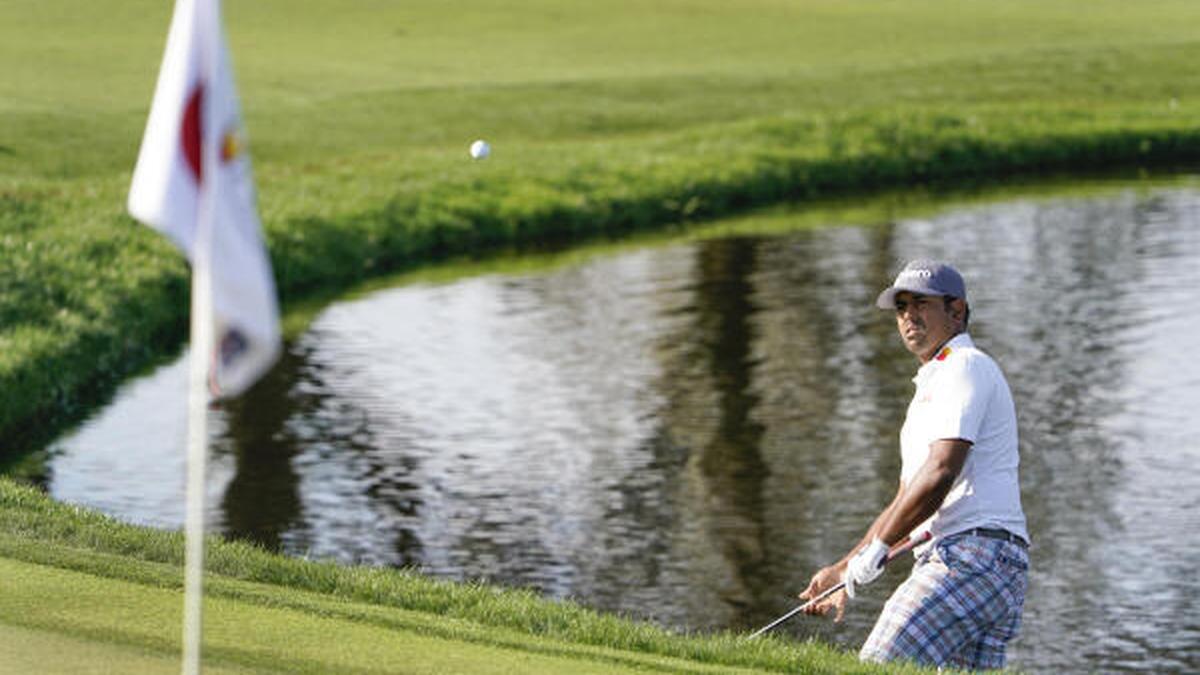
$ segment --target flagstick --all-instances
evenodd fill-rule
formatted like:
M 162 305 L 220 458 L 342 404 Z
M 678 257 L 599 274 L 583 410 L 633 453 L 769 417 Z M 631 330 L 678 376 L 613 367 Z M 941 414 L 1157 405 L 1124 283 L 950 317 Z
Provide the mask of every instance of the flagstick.
M 196 245 L 193 262 L 192 280 L 191 340 L 188 406 L 188 431 L 185 538 L 185 584 L 182 671 L 184 675 L 199 675 L 201 666 L 202 616 L 207 452 L 207 423 L 209 356 L 212 352 L 212 290 L 210 278 L 211 220 L 213 197 L 211 189 L 203 189 L 200 198 Z
M 193 270 L 190 371 L 188 406 L 188 430 L 185 539 L 186 544 L 183 643 L 183 675 L 200 675 L 204 552 L 205 481 L 207 457 L 207 389 L 208 359 L 211 328 L 207 313 L 200 308 L 205 303 L 201 297 L 209 295 L 206 265 L 196 264 Z
M 202 662 L 204 541 L 205 529 L 206 471 L 208 449 L 207 415 L 210 360 L 214 352 L 213 305 L 211 274 L 212 241 L 216 215 L 218 162 L 215 106 L 213 92 L 220 57 L 218 45 L 211 41 L 201 47 L 201 72 L 208 75 L 201 80 L 207 85 L 201 112 L 201 166 L 195 237 L 192 261 L 191 347 L 188 406 L 189 410 L 189 435 L 187 467 L 185 542 L 186 552 L 182 675 L 200 675 Z M 210 35 L 219 35 L 219 0 L 197 0 L 203 9 L 196 14 L 201 32 Z

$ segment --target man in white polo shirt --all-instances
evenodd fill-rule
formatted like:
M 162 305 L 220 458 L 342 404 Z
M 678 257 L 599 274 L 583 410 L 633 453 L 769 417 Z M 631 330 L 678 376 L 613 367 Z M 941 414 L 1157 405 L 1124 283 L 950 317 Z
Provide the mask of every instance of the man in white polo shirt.
M 872 524 L 859 544 L 839 562 L 819 570 L 800 597 L 809 600 L 842 580 L 847 587 L 806 611 L 813 615 L 836 611 L 835 620 L 840 620 L 848 598 L 880 575 L 888 549 L 915 532 L 930 531 L 933 539 L 916 550 L 917 560 L 910 577 L 893 593 L 859 655 L 869 661 L 909 660 L 925 664 L 978 670 L 1004 667 L 1006 645 L 1018 633 L 1027 580 L 1029 537 L 1019 495 L 1017 422 L 1009 387 L 997 364 L 975 346 L 966 331 L 969 315 L 965 285 L 960 274 L 948 264 L 914 260 L 876 300 L 879 308 L 894 311 L 901 340 L 922 363 L 914 379 L 916 387 L 900 436 L 902 467 L 897 495 Z

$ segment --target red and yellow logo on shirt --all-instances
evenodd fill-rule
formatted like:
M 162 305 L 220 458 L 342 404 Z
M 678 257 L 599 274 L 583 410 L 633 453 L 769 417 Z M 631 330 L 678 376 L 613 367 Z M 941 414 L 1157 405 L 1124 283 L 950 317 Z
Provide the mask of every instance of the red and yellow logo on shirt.
M 947 346 L 942 348 L 942 349 L 935 358 L 938 361 L 943 361 L 949 356 L 952 351 L 950 347 Z

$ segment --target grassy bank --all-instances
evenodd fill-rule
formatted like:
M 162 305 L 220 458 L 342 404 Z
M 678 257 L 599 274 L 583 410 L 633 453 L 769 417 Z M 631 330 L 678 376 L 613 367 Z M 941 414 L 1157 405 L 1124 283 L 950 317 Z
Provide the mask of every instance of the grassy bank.
M 599 614 L 571 604 L 546 602 L 529 592 L 500 590 L 478 585 L 437 582 L 397 570 L 339 566 L 272 555 L 249 546 L 212 539 L 209 545 L 206 648 L 210 665 L 222 668 L 277 672 L 793 672 L 879 672 L 848 655 L 813 643 L 787 643 L 771 638 L 753 641 L 734 635 L 690 637 Z M 5 663 L 19 663 L 31 644 L 63 648 L 64 665 L 81 653 L 112 661 L 106 672 L 161 672 L 178 654 L 182 543 L 180 535 L 127 525 L 98 514 L 53 502 L 35 491 L 0 478 L 0 576 L 7 580 L 0 598 L 0 636 L 18 635 L 22 643 L 0 642 Z
M 947 0 L 847 3 L 759 0 L 731 5 L 710 0 L 578 3 L 531 0 L 500 6 L 486 0 L 400 5 L 277 0 L 225 5 L 252 145 L 268 242 L 285 302 L 435 259 L 551 240 L 567 241 L 706 218 L 774 202 L 912 184 L 975 181 L 1064 169 L 1156 165 L 1200 157 L 1200 75 L 1190 66 L 1200 55 L 1194 31 L 1200 8 L 1190 2 L 1078 3 L 1009 2 L 966 6 Z M 186 265 L 168 244 L 121 213 L 169 18 L 169 3 L 142 1 L 17 0 L 0 10 L 0 53 L 9 67 L 0 80 L 0 458 L 37 444 L 110 392 L 122 378 L 177 348 L 186 333 Z M 466 160 L 466 144 L 476 136 L 493 141 L 494 157 L 484 163 Z

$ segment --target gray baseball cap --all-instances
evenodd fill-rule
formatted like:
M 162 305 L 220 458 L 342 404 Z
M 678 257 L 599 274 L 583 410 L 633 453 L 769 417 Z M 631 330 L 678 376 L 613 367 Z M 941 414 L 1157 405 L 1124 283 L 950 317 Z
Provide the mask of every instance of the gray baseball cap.
M 957 270 L 949 264 L 927 260 L 915 260 L 908 263 L 898 275 L 892 285 L 880 293 L 875 304 L 881 309 L 890 310 L 895 308 L 895 297 L 898 293 L 907 291 L 916 294 L 934 296 L 947 296 L 966 300 L 965 282 Z

